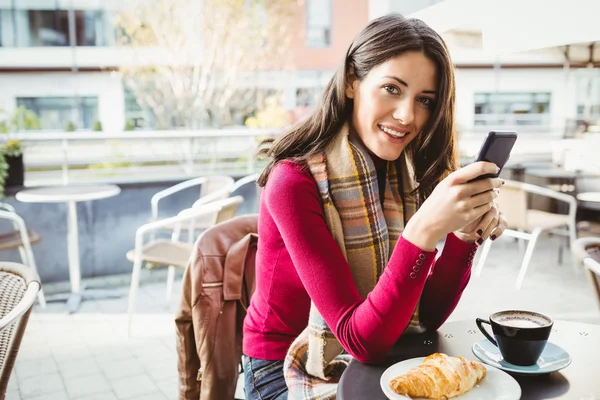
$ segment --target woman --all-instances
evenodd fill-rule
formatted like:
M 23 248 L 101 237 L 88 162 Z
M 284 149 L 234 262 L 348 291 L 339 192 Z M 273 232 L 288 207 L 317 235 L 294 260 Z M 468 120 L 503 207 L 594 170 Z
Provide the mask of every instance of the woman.
M 498 171 L 492 163 L 476 163 L 457 170 L 454 112 L 455 91 L 452 63 L 443 40 L 423 22 L 392 14 L 374 20 L 359 33 L 347 51 L 346 58 L 325 89 L 320 105 L 308 118 L 258 152 L 272 159 L 258 181 L 264 187 L 260 206 L 256 288 L 245 320 L 243 343 L 247 399 L 326 398 L 335 396 L 335 384 L 350 355 L 361 362 L 374 363 L 382 359 L 402 334 L 436 329 L 450 316 L 470 278 L 471 264 L 478 243 L 501 236 L 506 222 L 493 203 L 502 181 L 497 178 L 471 181 L 481 175 Z M 436 262 L 436 244 L 445 238 L 444 250 Z

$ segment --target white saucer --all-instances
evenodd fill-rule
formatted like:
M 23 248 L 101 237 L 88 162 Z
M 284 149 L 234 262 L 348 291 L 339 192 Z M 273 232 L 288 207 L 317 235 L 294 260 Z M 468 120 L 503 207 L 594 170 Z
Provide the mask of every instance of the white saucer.
M 491 399 L 498 400 L 519 400 L 521 396 L 521 388 L 515 379 L 506 373 L 493 367 L 486 366 L 487 372 L 486 377 L 484 378 L 468 392 L 458 397 L 462 400 L 487 400 Z M 395 393 L 389 385 L 392 379 L 407 372 L 412 368 L 422 364 L 424 357 L 405 360 L 397 363 L 389 367 L 382 375 L 380 381 L 381 388 L 386 396 L 391 400 L 407 400 L 405 399 L 417 400 L 422 398 L 413 398 Z
M 532 366 L 519 366 L 505 362 L 502 357 L 498 348 L 486 339 L 483 339 L 473 344 L 472 349 L 473 353 L 483 362 L 490 365 L 508 372 L 526 375 L 537 375 L 546 374 L 558 371 L 570 365 L 572 360 L 570 355 L 562 348 L 550 342 L 548 342 L 537 363 Z

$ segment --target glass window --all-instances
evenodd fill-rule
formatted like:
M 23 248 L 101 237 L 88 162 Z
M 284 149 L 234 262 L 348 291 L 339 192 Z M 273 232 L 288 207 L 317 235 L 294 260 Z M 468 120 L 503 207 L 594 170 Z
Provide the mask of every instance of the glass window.
M 148 129 L 156 127 L 156 119 L 152 111 L 147 109 L 142 108 L 138 102 L 136 97 L 132 91 L 128 89 L 126 85 L 124 85 L 125 101 L 125 119 L 128 126 L 137 129 Z
M 68 46 L 70 38 L 69 34 L 68 11 L 64 10 L 26 10 L 27 16 L 27 20 L 22 22 L 27 23 L 26 30 L 28 34 L 25 40 L 26 46 L 33 46 L 37 47 L 46 46 Z M 25 29 L 19 31 L 24 32 Z
M 70 35 L 69 22 L 70 14 L 68 10 L 50 9 L 21 9 L 0 9 L 0 28 L 1 46 L 31 47 L 70 46 Z M 114 45 L 116 38 L 116 31 L 111 21 L 112 13 L 105 10 L 75 10 L 72 14 L 75 20 L 75 42 L 77 46 L 109 46 Z
M 98 101 L 97 97 L 30 97 L 28 98 L 17 98 L 17 106 L 24 106 L 34 112 L 40 120 L 42 129 L 53 129 L 64 130 L 70 123 L 74 124 L 77 129 L 91 129 L 93 125 L 98 119 Z
M 308 47 L 316 48 L 331 47 L 332 13 L 331 9 L 332 7 L 331 0 L 306 0 L 306 42 Z
M 507 92 L 505 93 L 476 93 L 474 97 L 474 103 L 475 125 L 518 125 L 547 126 L 550 121 L 550 111 L 551 93 L 525 93 Z
M 115 32 L 114 27 L 110 24 L 109 15 L 107 12 L 100 10 L 87 10 L 83 11 L 75 11 L 76 42 L 78 46 L 108 46 L 114 44 Z

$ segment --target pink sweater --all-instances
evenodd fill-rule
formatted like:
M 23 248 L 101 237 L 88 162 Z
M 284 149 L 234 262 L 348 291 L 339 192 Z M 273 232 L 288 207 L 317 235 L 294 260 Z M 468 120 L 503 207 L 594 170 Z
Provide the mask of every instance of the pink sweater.
M 343 347 L 358 361 L 370 363 L 380 361 L 396 342 L 408 324 L 420 298 L 420 321 L 431 331 L 441 326 L 455 308 L 470 277 L 472 261 L 478 246 L 465 243 L 452 234 L 448 235 L 441 256 L 435 261 L 436 252 L 426 252 L 400 237 L 389 262 L 373 291 L 364 300 L 358 293 L 346 260 L 327 229 L 316 183 L 308 170 L 290 162 L 281 162 L 272 171 L 262 194 L 258 224 L 259 236 L 256 266 L 256 288 L 244 322 L 243 351 L 247 356 L 268 360 L 283 360 L 291 343 L 307 325 L 311 299 Z M 418 259 L 424 260 L 418 273 L 412 273 Z

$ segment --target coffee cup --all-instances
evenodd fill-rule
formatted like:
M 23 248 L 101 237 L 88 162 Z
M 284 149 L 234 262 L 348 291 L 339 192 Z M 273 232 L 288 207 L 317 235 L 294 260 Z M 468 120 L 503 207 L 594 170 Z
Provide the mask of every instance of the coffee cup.
M 540 357 L 547 343 L 553 324 L 552 319 L 544 315 L 535 312 L 516 310 L 499 311 L 491 315 L 488 320 L 477 318 L 476 323 L 479 329 L 488 340 L 498 348 L 504 360 L 508 363 L 520 366 L 528 366 L 535 365 Z M 483 326 L 483 324 L 487 324 L 491 325 L 493 333 L 493 338 Z

